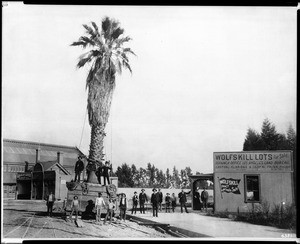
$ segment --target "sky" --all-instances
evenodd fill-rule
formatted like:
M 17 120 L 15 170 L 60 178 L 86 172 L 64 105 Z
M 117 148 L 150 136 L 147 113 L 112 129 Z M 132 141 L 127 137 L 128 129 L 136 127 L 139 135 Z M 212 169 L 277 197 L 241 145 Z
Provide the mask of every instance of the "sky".
M 278 132 L 286 134 L 289 124 L 296 128 L 296 7 L 212 7 L 190 6 L 112 6 L 28 5 L 19 2 L 9 2 L 2 10 L 2 138 L 22 140 L 79 147 L 84 153 L 88 154 L 90 139 L 90 127 L 86 116 L 87 96 L 85 85 L 88 68 L 76 69 L 79 56 L 85 51 L 81 48 L 69 45 L 85 33 L 82 24 L 90 24 L 92 20 L 100 26 L 105 15 L 118 20 L 126 34 L 133 39 L 128 45 L 138 56 L 130 56 L 130 63 L 134 73 L 124 70 L 121 76 L 117 76 L 109 121 L 106 127 L 105 149 L 106 159 L 111 160 L 114 170 L 123 163 L 134 164 L 138 167 L 145 167 L 149 162 L 164 171 L 175 167 L 179 170 L 189 166 L 193 172 L 213 173 L 213 152 L 242 151 L 248 127 L 260 132 L 263 120 L 267 118 L 275 125 Z

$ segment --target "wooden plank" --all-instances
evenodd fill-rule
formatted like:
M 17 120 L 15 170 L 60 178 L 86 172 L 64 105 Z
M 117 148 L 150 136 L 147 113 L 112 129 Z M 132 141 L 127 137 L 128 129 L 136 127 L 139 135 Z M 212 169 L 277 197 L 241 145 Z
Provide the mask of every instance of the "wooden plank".
M 78 219 L 74 221 L 77 227 L 81 227 L 80 228 L 84 227 L 84 224 L 81 219 L 78 218 Z

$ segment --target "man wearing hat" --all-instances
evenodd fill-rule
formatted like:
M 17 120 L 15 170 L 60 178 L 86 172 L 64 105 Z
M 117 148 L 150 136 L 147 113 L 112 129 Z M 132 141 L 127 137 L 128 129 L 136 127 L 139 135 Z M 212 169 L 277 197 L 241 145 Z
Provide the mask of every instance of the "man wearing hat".
M 163 210 L 162 209 L 163 196 L 163 192 L 162 194 L 160 187 L 158 190 L 159 200 L 158 207 L 159 205 L 159 211 Z
M 182 188 L 180 193 L 178 195 L 179 200 L 181 208 L 181 213 L 183 213 L 183 206 L 185 209 L 186 213 L 188 213 L 186 205 L 187 199 L 186 194 L 190 194 L 191 191 L 187 192 L 184 192 L 184 189 Z
M 140 194 L 139 195 L 140 210 L 140 214 L 141 213 L 145 214 L 145 202 L 148 202 L 147 196 L 144 189 L 142 189 Z
M 138 198 L 137 193 L 135 190 L 134 195 L 132 199 L 133 203 L 132 211 L 132 215 L 134 211 L 136 215 L 136 213 L 138 202 Z
M 84 169 L 84 164 L 81 159 L 83 157 L 80 155 L 79 154 L 78 159 L 75 165 L 75 183 L 76 181 L 80 182 L 80 176 L 82 172 Z
M 159 197 L 159 193 L 158 195 L 157 191 L 155 187 L 152 191 L 153 191 L 151 198 L 151 201 L 153 209 L 153 217 L 158 217 L 158 211 Z

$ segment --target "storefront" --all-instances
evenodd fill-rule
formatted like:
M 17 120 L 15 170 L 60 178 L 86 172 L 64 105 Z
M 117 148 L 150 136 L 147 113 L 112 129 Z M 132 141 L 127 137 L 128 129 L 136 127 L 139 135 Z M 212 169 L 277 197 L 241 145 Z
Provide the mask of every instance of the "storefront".
M 270 204 L 270 206 L 289 204 L 294 203 L 294 193 L 292 159 L 292 151 L 247 151 L 243 152 L 215 152 L 213 156 L 214 160 L 214 190 L 215 212 L 247 212 L 255 206 L 264 202 Z

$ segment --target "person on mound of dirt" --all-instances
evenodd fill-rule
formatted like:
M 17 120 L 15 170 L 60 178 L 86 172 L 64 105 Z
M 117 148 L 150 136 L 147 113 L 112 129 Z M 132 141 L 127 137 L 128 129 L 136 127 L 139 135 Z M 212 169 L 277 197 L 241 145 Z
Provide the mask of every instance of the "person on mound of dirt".
M 75 177 L 74 181 L 80 182 L 80 178 L 81 174 L 84 169 L 84 164 L 81 159 L 82 159 L 82 156 L 79 155 L 78 158 L 78 160 L 75 165 Z
M 95 203 L 94 205 L 93 200 L 88 200 L 88 204 L 85 209 L 85 210 L 82 214 L 82 219 L 87 219 L 85 220 L 91 219 L 95 219 L 95 212 L 94 214 L 93 210 L 95 206 Z
M 103 163 L 99 161 L 96 162 L 99 164 L 99 165 L 95 173 L 97 177 L 98 181 L 98 182 L 101 186 L 101 176 L 103 176 Z
M 104 178 L 104 185 L 106 185 L 106 178 L 109 186 L 110 183 L 109 176 L 109 169 L 111 172 L 112 168 L 112 164 L 111 166 L 110 161 L 106 161 L 105 164 L 102 169 L 102 173 Z

